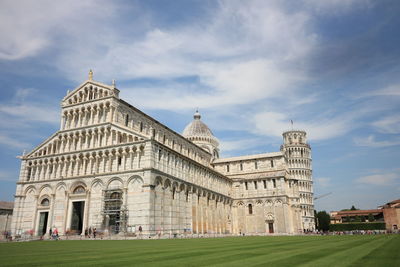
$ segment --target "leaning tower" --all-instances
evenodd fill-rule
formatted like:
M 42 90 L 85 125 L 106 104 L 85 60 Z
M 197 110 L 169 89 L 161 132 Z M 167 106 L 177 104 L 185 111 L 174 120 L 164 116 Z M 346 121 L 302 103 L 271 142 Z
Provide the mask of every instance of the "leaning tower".
M 307 141 L 305 131 L 297 130 L 291 130 L 283 133 L 284 144 L 281 146 L 281 150 L 285 155 L 287 159 L 288 169 L 292 177 L 298 180 L 298 184 L 300 201 L 302 224 L 304 230 L 315 230 L 313 192 L 311 148 Z

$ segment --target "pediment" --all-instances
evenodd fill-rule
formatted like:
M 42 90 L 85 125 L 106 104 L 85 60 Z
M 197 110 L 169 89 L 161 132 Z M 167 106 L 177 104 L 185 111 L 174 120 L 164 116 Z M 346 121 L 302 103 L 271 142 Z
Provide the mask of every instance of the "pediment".
M 55 141 L 58 140 L 58 137 L 60 133 L 58 130 L 57 132 L 52 135 L 39 145 L 30 152 L 22 157 L 27 158 L 32 158 L 49 154 L 51 149 L 50 145 Z
M 72 91 L 67 93 L 67 95 L 63 98 L 62 103 L 62 107 L 79 104 L 85 102 L 93 101 L 99 99 L 110 97 L 118 97 L 119 91 L 115 86 L 111 86 L 90 80 L 87 80 Z

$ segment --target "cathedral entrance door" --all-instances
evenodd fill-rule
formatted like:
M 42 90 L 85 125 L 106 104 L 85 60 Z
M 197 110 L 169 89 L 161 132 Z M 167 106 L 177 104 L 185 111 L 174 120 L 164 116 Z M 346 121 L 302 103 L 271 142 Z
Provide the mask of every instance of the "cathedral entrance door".
M 84 211 L 84 201 L 75 201 L 77 202 L 72 202 L 73 206 L 72 208 L 71 225 L 71 231 L 72 231 L 77 234 L 81 234 L 82 232 L 83 225 Z
M 268 222 L 268 227 L 269 233 L 272 233 L 270 234 L 274 233 L 274 229 L 273 222 Z
M 40 212 L 39 225 L 38 230 L 38 234 L 39 236 L 43 236 L 47 231 L 48 214 L 48 212 Z

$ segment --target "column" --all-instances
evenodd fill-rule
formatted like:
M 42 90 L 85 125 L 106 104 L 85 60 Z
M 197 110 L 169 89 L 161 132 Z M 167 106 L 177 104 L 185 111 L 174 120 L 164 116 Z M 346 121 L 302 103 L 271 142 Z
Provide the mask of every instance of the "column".
M 83 222 L 82 231 L 81 235 L 84 236 L 85 232 L 85 231 L 88 227 L 89 213 L 90 205 L 90 190 L 87 190 L 86 193 L 86 197 L 84 207 L 84 215 Z
M 128 154 L 124 151 L 120 154 L 122 154 L 122 163 L 123 167 L 122 165 L 122 170 L 125 171 L 126 169 L 127 155 Z
M 51 199 L 49 215 L 49 222 L 47 227 L 49 228 L 47 229 L 52 229 L 53 227 L 53 220 L 55 198 L 55 194 L 53 192 L 51 195 Z M 48 231 L 47 231 L 48 233 L 50 232 Z
M 37 217 L 37 209 L 38 199 L 39 195 L 35 195 L 34 206 L 34 212 L 32 218 L 33 216 L 32 227 L 32 228 L 35 234 L 37 235 L 36 223 Z

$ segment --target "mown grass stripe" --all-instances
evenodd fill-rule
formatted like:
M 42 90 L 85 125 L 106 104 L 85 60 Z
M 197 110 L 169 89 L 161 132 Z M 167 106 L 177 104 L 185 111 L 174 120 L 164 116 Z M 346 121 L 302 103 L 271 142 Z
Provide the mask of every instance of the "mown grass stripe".
M 388 236 L 378 235 L 376 236 L 309 236 L 243 237 L 204 239 L 166 240 L 134 240 L 118 241 L 112 240 L 104 241 L 51 241 L 12 243 L 0 243 L 0 252 L 1 266 L 48 266 L 52 265 L 67 266 L 167 266 L 297 266 L 398 266 L 399 257 L 392 254 L 399 255 L 400 236 Z

